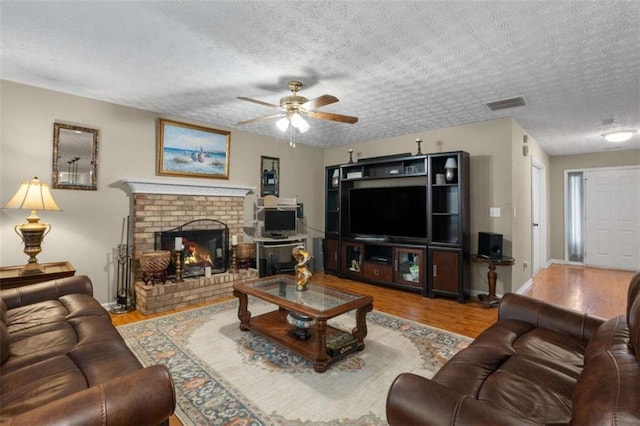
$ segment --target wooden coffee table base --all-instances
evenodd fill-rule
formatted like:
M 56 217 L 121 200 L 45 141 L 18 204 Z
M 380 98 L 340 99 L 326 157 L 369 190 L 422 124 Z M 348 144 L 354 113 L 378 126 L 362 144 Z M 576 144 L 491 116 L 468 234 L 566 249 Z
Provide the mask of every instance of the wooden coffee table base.
M 252 331 L 268 338 L 274 342 L 292 351 L 313 363 L 315 371 L 319 373 L 325 372 L 329 364 L 342 357 L 332 357 L 327 354 L 326 339 L 331 334 L 342 331 L 327 324 L 326 319 L 316 319 L 316 324 L 310 328 L 311 337 L 306 340 L 297 339 L 291 335 L 292 327 L 287 321 L 288 311 L 283 308 L 253 317 L 248 309 L 248 301 L 247 294 L 236 290 L 234 294 L 239 300 L 238 317 L 240 321 L 240 329 L 244 331 Z M 356 309 L 356 327 L 350 332 L 357 340 L 357 350 L 363 350 L 365 346 L 364 339 L 367 335 L 366 314 L 373 309 L 373 305 L 370 303 Z

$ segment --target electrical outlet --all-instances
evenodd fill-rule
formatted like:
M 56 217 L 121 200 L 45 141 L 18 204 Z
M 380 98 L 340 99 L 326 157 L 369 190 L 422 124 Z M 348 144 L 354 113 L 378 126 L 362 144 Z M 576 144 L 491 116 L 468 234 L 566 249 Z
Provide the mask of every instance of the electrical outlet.
M 490 217 L 500 217 L 501 215 L 501 209 L 498 207 L 491 207 L 490 210 Z

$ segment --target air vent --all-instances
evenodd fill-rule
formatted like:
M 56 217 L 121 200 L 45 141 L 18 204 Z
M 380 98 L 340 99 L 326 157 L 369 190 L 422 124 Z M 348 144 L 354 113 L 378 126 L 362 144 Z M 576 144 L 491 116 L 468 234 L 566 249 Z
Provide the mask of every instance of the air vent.
M 524 106 L 526 105 L 525 98 L 521 96 L 505 99 L 488 102 L 485 105 L 493 111 L 495 111 Z

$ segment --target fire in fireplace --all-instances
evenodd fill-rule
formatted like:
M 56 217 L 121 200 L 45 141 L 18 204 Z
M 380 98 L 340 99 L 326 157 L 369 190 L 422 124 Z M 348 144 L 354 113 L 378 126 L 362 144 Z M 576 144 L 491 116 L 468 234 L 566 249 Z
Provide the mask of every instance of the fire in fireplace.
M 205 276 L 205 267 L 211 267 L 212 274 L 226 272 L 229 258 L 228 247 L 228 240 L 229 234 L 228 227 L 222 222 L 211 219 L 201 219 L 188 222 L 178 227 L 165 231 L 155 232 L 155 250 L 166 250 L 175 251 L 176 241 L 182 241 L 181 259 L 182 277 L 189 277 Z M 174 258 L 168 267 L 168 276 L 175 276 L 176 271 Z

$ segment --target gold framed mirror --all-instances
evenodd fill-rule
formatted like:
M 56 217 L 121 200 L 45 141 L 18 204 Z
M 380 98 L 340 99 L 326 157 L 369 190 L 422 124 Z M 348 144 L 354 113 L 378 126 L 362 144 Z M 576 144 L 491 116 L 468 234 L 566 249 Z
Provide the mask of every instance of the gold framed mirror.
M 53 148 L 52 187 L 58 189 L 97 190 L 97 164 L 98 152 L 99 130 L 90 128 L 54 122 Z
M 279 171 L 279 158 L 273 157 L 261 156 L 261 167 L 260 171 L 261 181 L 261 190 L 260 195 L 263 197 L 267 195 L 272 195 L 279 196 L 279 182 L 280 178 Z

